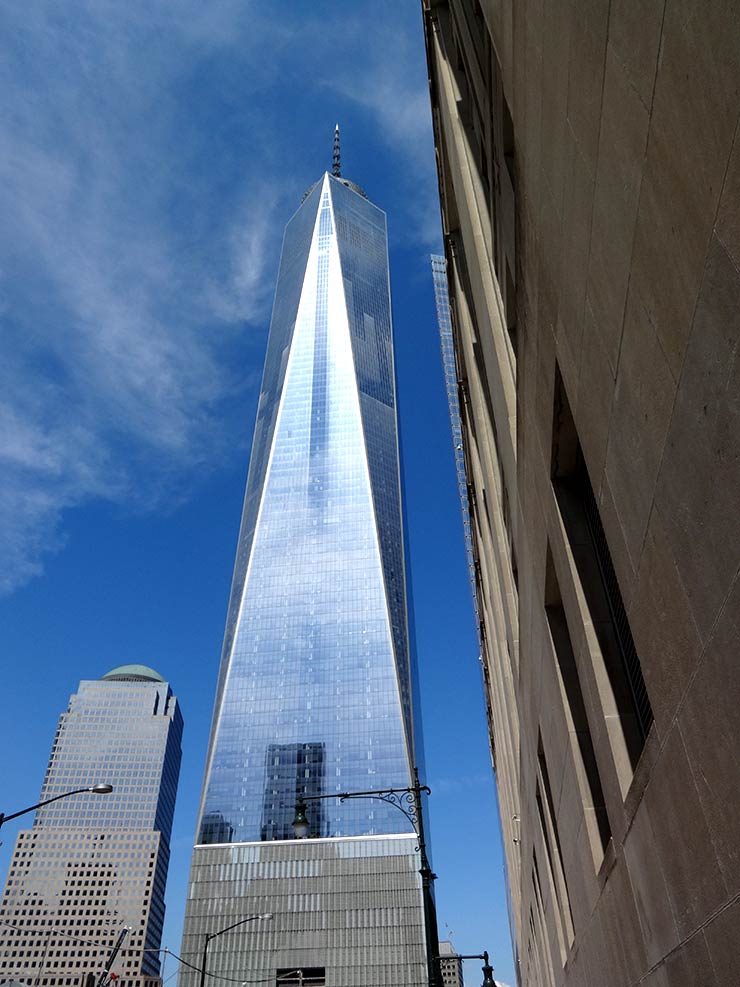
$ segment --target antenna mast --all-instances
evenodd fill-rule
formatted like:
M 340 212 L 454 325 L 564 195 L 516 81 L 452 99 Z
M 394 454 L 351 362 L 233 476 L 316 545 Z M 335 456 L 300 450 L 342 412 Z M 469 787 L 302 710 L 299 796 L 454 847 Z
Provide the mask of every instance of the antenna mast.
M 341 177 L 340 152 L 340 141 L 339 124 L 337 123 L 335 127 L 333 149 L 333 157 L 332 174 L 336 177 Z

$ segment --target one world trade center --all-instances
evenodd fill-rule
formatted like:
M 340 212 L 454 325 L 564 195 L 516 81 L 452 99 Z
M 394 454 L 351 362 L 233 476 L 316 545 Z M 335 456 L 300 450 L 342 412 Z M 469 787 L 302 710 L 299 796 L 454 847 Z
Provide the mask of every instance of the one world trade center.
M 414 767 L 421 758 L 413 698 L 414 664 L 406 580 L 385 214 L 355 184 L 340 176 L 336 139 L 334 168 L 311 187 L 285 231 L 234 570 L 188 894 L 182 954 L 198 970 L 182 968 L 181 987 L 196 987 L 204 961 L 208 982 L 342 987 L 428 984 L 427 951 L 417 839 L 410 821 L 394 806 L 374 797 L 341 801 L 338 793 L 406 788 L 414 783 Z M 305 800 L 304 839 L 295 838 L 296 802 Z

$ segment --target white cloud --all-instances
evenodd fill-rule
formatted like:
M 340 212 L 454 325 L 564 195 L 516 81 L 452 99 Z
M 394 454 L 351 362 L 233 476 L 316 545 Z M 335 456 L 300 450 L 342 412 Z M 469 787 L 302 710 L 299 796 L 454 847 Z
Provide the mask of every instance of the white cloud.
M 196 464 L 216 461 L 221 449 L 211 412 L 235 384 L 223 358 L 247 320 L 265 322 L 269 300 L 261 286 L 263 255 L 259 250 L 276 200 L 264 186 L 246 191 L 239 218 L 241 229 L 219 220 L 195 247 L 187 242 L 187 222 L 168 213 L 174 206 L 192 206 L 198 188 L 173 195 L 173 183 L 187 181 L 187 172 L 177 174 L 177 148 L 170 150 L 172 111 L 162 109 L 195 59 L 238 40 L 243 3 L 191 4 L 120 4 L 96 1 L 64 13 L 50 5 L 6 6 L 4 36 L 17 39 L 1 77 L 8 124 L 0 135 L 0 213 L 3 225 L 0 265 L 3 287 L 0 450 L 3 484 L 0 496 L 0 591 L 9 591 L 42 571 L 43 557 L 63 544 L 58 525 L 64 510 L 99 496 L 145 510 L 158 502 L 175 474 L 188 475 Z M 193 152 L 193 135 L 181 134 L 183 153 Z M 209 258 L 218 256 L 220 271 L 209 266 Z
M 265 245 L 280 225 L 278 205 L 280 197 L 275 183 L 257 180 L 253 182 L 231 221 L 225 238 L 228 254 L 224 259 L 226 281 L 214 274 L 206 289 L 207 298 L 215 314 L 227 321 L 234 322 L 240 320 L 255 321 L 265 315 L 275 287 L 265 270 Z
M 367 18 L 343 11 L 328 33 L 322 12 L 303 13 L 299 22 L 291 5 L 265 9 L 242 0 L 185 0 L 173 6 L 168 0 L 82 0 L 72 5 L 10 2 L 0 9 L 0 29 L 8 42 L 0 70 L 5 122 L 0 133 L 0 426 L 0 591 L 9 591 L 42 571 L 44 556 L 64 543 L 60 528 L 65 510 L 101 497 L 135 510 L 149 510 L 166 502 L 174 489 L 183 497 L 195 473 L 219 463 L 233 437 L 217 427 L 223 402 L 257 381 L 261 354 L 253 350 L 243 323 L 266 328 L 282 227 L 303 189 L 294 170 L 306 166 L 293 146 L 294 169 L 285 160 L 283 115 L 295 89 L 313 86 L 327 104 L 350 100 L 373 119 L 381 139 L 403 160 L 405 220 L 393 224 L 424 243 L 436 234 L 436 206 L 418 172 L 432 168 L 424 72 L 414 68 L 395 8 L 372 22 L 380 35 L 367 44 Z

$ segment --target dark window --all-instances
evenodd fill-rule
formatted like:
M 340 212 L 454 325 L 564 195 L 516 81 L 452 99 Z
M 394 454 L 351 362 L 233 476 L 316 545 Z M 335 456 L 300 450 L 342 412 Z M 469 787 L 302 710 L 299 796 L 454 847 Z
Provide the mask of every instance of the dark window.
M 568 947 L 573 943 L 574 929 L 568 887 L 563 864 L 562 852 L 549 775 L 541 739 L 538 735 L 538 761 L 539 775 L 536 785 L 536 801 L 539 819 L 551 874 L 552 874 L 555 899 L 558 908 L 563 937 Z M 550 828 L 554 837 L 554 846 L 550 834 Z
M 536 930 L 539 930 L 540 939 L 547 939 L 544 902 L 536 853 L 533 851 L 532 885 L 534 894 L 535 913 L 533 917 L 533 928 L 535 928 L 535 940 L 537 937 Z M 537 983 L 554 987 L 553 969 L 549 958 L 545 956 L 538 964 L 539 970 L 537 978 Z M 565 959 L 563 952 L 560 957 L 564 963 Z
M 620 724 L 625 749 L 634 770 L 654 718 L 642 672 L 593 489 L 560 372 L 556 367 L 551 468 L 553 482 L 573 556 L 599 644 Z
M 590 808 L 594 809 L 602 851 L 605 850 L 611 836 L 611 830 L 606 808 L 579 676 L 551 553 L 548 545 L 546 568 L 545 609 L 561 680 L 577 741 L 580 756 L 590 795 Z
M 513 121 L 512 116 L 507 101 L 503 97 L 502 104 L 502 139 L 505 163 L 508 171 L 512 186 L 516 188 L 514 160 L 515 149 Z
M 297 969 L 278 969 L 276 979 L 276 987 L 325 987 L 326 980 L 325 975 L 325 968 L 301 968 Z
M 505 279 L 504 302 L 507 328 L 515 358 L 517 354 L 517 327 L 516 294 L 514 280 L 512 276 L 511 267 L 507 257 L 504 262 L 505 268 Z

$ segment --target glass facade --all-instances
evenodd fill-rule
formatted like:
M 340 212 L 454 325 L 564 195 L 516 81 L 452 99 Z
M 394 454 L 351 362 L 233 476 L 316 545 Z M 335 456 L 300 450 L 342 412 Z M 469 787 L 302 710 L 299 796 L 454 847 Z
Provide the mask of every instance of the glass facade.
M 296 796 L 407 786 L 415 756 L 396 415 L 385 214 L 344 180 L 327 175 L 310 192 L 286 229 L 244 506 L 201 809 L 198 840 L 201 844 L 289 839 Z M 400 812 L 378 800 L 328 800 L 308 805 L 313 836 L 338 837 L 406 833 L 411 828 Z
M 169 845 L 181 757 L 182 718 L 174 695 L 158 674 L 139 666 L 118 668 L 100 681 L 83 681 L 59 721 L 39 801 L 100 783 L 111 783 L 114 792 L 103 796 L 87 793 L 65 798 L 38 810 L 31 829 L 19 832 L 0 906 L 0 980 L 18 980 L 44 987 L 67 987 L 82 984 L 88 973 L 98 977 L 123 926 L 132 929 L 114 967 L 122 987 L 138 987 L 159 982 L 159 953 L 164 915 L 164 895 L 169 857 Z
M 372 797 L 339 802 L 338 793 L 409 787 L 421 753 L 412 699 L 413 668 L 405 569 L 385 216 L 353 184 L 327 174 L 310 189 L 285 232 L 234 572 L 185 918 L 179 987 L 197 987 L 205 936 L 211 935 L 206 973 L 211 977 L 266 984 L 313 983 L 336 987 L 421 987 L 428 980 L 419 854 L 412 825 L 398 808 Z M 292 826 L 298 797 L 305 796 L 310 838 L 295 840 Z M 218 935 L 244 916 L 272 915 Z
M 431 261 L 443 368 L 450 420 L 458 490 L 461 508 L 468 575 L 471 591 L 478 641 L 480 646 L 480 615 L 476 582 L 475 564 L 465 459 L 464 437 L 459 400 L 459 376 L 457 366 L 451 313 L 446 258 L 440 255 L 431 255 Z

